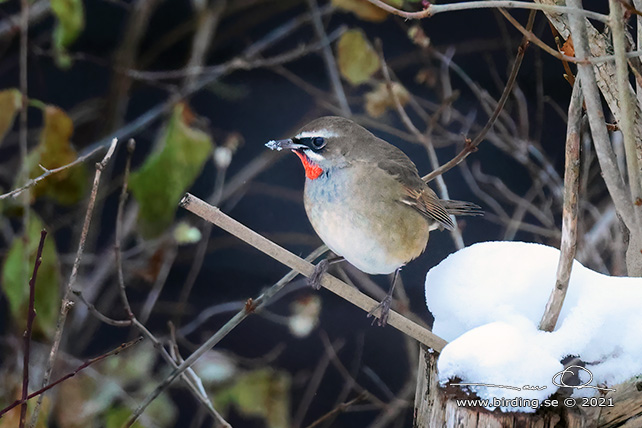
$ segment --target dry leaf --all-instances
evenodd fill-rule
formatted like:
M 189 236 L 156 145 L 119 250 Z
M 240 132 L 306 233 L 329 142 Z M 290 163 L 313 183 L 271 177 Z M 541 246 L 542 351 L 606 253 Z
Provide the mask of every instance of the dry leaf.
M 395 108 L 394 98 L 390 95 L 386 83 L 379 83 L 376 89 L 366 94 L 366 105 L 365 107 L 368 114 L 373 117 L 377 118 L 383 115 L 388 108 Z M 409 94 L 405 88 L 400 84 L 396 82 L 392 82 L 392 89 L 399 99 L 401 105 L 403 106 L 409 101 Z
M 364 33 L 358 29 L 354 29 L 348 31 L 343 34 L 338 42 L 337 53 L 337 60 L 339 69 L 343 77 L 353 85 L 357 86 L 367 81 L 380 67 L 380 62 L 377 54 L 374 49 L 365 37 Z

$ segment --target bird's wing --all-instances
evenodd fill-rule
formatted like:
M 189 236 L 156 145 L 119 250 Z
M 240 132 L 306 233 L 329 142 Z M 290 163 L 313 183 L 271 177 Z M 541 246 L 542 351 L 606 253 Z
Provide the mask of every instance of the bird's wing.
M 410 206 L 431 220 L 437 223 L 442 227 L 450 230 L 454 229 L 454 225 L 447 210 L 438 197 L 421 179 L 414 163 L 400 150 L 393 146 L 388 146 L 393 149 L 387 150 L 385 158 L 377 163 L 378 167 L 395 178 L 401 184 L 405 194 L 401 197 L 400 202 Z
M 424 184 L 423 189 L 403 187 L 407 194 L 407 196 L 400 201 L 412 207 L 428 218 L 430 220 L 432 220 L 445 229 L 452 230 L 454 229 L 454 224 L 448 212 L 433 190 Z

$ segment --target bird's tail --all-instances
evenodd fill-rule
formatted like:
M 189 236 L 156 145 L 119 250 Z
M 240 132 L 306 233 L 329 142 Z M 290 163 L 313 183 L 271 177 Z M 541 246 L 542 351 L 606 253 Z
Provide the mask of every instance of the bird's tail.
M 473 203 L 463 201 L 449 200 L 441 200 L 442 204 L 449 214 L 458 216 L 463 215 L 476 216 L 480 216 L 484 214 L 484 211 L 477 205 Z

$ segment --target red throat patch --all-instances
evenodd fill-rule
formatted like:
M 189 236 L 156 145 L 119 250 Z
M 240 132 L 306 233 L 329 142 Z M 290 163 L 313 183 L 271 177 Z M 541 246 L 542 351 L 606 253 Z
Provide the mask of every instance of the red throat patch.
M 298 150 L 294 150 L 294 152 L 300 159 L 304 167 L 306 176 L 309 179 L 314 180 L 318 178 L 323 172 L 322 168 L 316 164 L 312 162 L 308 156 Z

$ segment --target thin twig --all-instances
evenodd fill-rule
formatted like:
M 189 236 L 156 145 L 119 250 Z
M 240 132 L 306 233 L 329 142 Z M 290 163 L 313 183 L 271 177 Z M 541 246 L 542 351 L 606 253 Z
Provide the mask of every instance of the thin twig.
M 184 314 L 187 301 L 200 272 L 206 255 L 210 238 L 212 227 L 212 223 L 206 222 L 201 231 L 202 238 L 197 246 L 190 268 L 190 270 L 182 287 L 179 298 L 176 312 L 175 321 L 176 325 L 180 325 L 180 320 Z M 226 177 L 227 169 L 228 165 L 217 165 L 217 173 L 212 193 L 208 200 L 211 205 L 218 206 L 222 200 Z M 247 179 L 245 183 L 250 182 Z
M 90 225 L 99 185 L 102 172 L 111 158 L 115 150 L 118 141 L 114 138 L 107 152 L 101 162 L 96 163 L 96 171 L 82 230 L 75 261 L 66 287 L 64 293 L 54 335 L 54 339 L 46 366 L 42 384 L 44 386 L 48 384 L 50 379 L 53 368 L 61 341 L 68 312 L 74 304 L 70 298 L 74 287 L 83 253 L 86 240 Z M 44 396 L 42 394 L 38 399 L 37 403 L 30 421 L 30 428 L 33 428 L 37 423 L 42 402 Z
M 116 355 L 141 341 L 143 337 L 140 337 L 132 341 L 122 344 L 117 348 L 102 355 L 88 360 L 79 366 L 73 371 L 55 381 L 28 395 L 27 397 L 17 400 L 10 405 L 0 411 L 0 417 L 12 409 L 19 405 L 24 404 L 29 400 L 37 396 L 41 395 L 45 392 L 77 374 L 81 371 L 93 364 L 113 355 Z
M 125 203 L 128 195 L 127 191 L 130 171 L 131 167 L 131 160 L 136 144 L 134 139 L 129 139 L 127 147 L 128 151 L 124 173 L 123 182 L 118 204 L 115 231 L 115 239 L 114 252 L 120 295 L 126 314 L 129 319 L 133 319 L 134 316 L 126 294 L 125 285 L 122 262 L 122 255 L 121 248 L 123 236 L 123 215 Z
M 186 65 L 186 69 L 200 69 L 205 62 L 206 56 L 216 33 L 220 19 L 226 7 L 227 0 L 215 0 L 207 2 L 194 2 L 196 6 L 195 15 L 198 23 L 197 28 L 193 37 L 190 57 Z M 196 83 L 198 73 L 186 76 L 184 83 L 184 87 L 188 90 Z
M 23 336 L 24 342 L 23 372 L 22 393 L 22 402 L 19 423 L 19 427 L 22 428 L 25 426 L 27 410 L 27 405 L 26 401 L 28 396 L 29 374 L 30 354 L 30 347 L 33 328 L 33 322 L 36 316 L 35 306 L 35 287 L 38 271 L 42 261 L 42 254 L 44 247 L 47 231 L 43 229 L 41 232 L 40 240 L 34 265 L 32 276 L 28 284 L 29 288 L 29 299 L 27 317 L 26 329 Z
M 160 2 L 156 0 L 136 0 L 133 5 L 127 21 L 126 27 L 122 33 L 122 40 L 116 52 L 114 60 L 116 67 L 111 81 L 103 120 L 104 132 L 110 132 L 115 128 L 120 127 L 124 118 L 129 99 L 129 93 L 132 83 L 131 76 L 120 71 L 135 67 L 139 48 L 147 29 L 154 10 Z
M 356 397 L 348 402 L 342 403 L 336 407 L 319 418 L 311 424 L 305 428 L 314 428 L 319 426 L 326 421 L 347 410 L 352 406 L 366 400 L 368 397 L 367 393 L 361 393 Z
M 34 186 L 51 175 L 61 172 L 85 161 L 96 153 L 104 149 L 107 146 L 99 146 L 94 148 L 88 153 L 75 159 L 73 162 L 51 170 L 44 168 L 46 172 L 35 178 L 31 179 L 22 186 L 7 193 L 0 195 L 0 200 L 17 196 L 26 190 Z
M 132 322 L 130 319 L 126 320 L 116 320 L 108 317 L 102 313 L 91 303 L 86 299 L 80 290 L 72 290 L 73 294 L 87 307 L 90 313 L 94 315 L 97 319 L 106 324 L 117 327 L 124 327 L 131 326 Z
M 331 48 L 329 40 L 324 28 L 317 0 L 307 0 L 308 6 L 311 12 L 313 26 L 316 34 L 320 42 L 323 46 L 321 50 L 322 55 L 331 84 L 336 98 L 341 109 L 342 114 L 347 117 L 350 117 L 352 113 L 341 81 L 336 61 Z
M 235 315 L 212 336 L 205 342 L 182 363 L 177 367 L 159 384 L 155 390 L 150 393 L 131 416 L 124 426 L 131 427 L 142 414 L 149 404 L 156 398 L 178 377 L 182 374 L 199 358 L 213 347 L 248 316 L 252 313 L 258 310 L 273 298 L 273 296 L 277 293 L 295 277 L 298 275 L 298 271 L 292 270 L 256 299 L 248 299 L 244 308 Z M 312 261 L 328 250 L 324 245 L 311 253 L 307 258 Z M 208 206 L 204 201 L 196 200 L 201 204 Z M 187 195 L 183 199 L 184 202 Z
M 614 55 L 591 56 L 587 57 L 569 56 L 559 51 L 554 49 L 549 46 L 532 32 L 523 27 L 520 23 L 505 10 L 500 8 L 499 12 L 519 31 L 530 41 L 552 56 L 566 63 L 584 63 L 597 64 L 614 61 L 617 57 Z M 624 55 L 627 58 L 636 58 L 642 56 L 642 51 L 633 51 L 631 52 L 625 52 Z
M 202 381 L 195 371 L 191 367 L 187 369 L 185 373 L 181 374 L 181 379 L 188 384 L 192 383 L 197 387 L 203 397 L 207 397 L 207 392 L 206 392 Z M 173 367 L 177 367 L 178 364 L 182 364 L 184 361 L 179 352 L 175 333 L 175 329 L 172 323 L 169 323 L 171 340 L 170 347 L 170 354 L 176 363 Z M 216 421 L 224 428 L 233 428 L 214 407 L 208 399 L 206 405 Z
M 511 8 L 536 10 L 552 13 L 582 16 L 604 22 L 608 22 L 608 16 L 599 13 L 566 6 L 558 6 L 518 1 L 502 0 L 492 0 L 470 1 L 458 3 L 440 4 L 430 4 L 423 11 L 415 12 L 406 12 L 389 5 L 381 0 L 367 0 L 371 3 L 390 13 L 400 16 L 406 19 L 421 19 L 431 17 L 439 13 L 486 8 Z
M 525 53 L 528 44 L 528 40 L 525 36 L 520 45 L 509 77 L 503 92 L 491 116 L 484 127 L 473 140 L 467 140 L 464 149 L 448 162 L 430 173 L 421 178 L 426 182 L 428 182 L 449 170 L 461 162 L 471 153 L 477 150 L 477 146 L 482 142 L 489 130 L 490 130 L 501 113 L 506 102 L 511 93 Z M 527 27 L 528 31 L 531 31 L 534 23 L 535 13 L 531 12 L 529 16 Z
M 30 174 L 27 164 L 28 148 L 28 45 L 29 11 L 30 5 L 28 0 L 21 0 L 19 56 L 19 62 L 20 66 L 19 75 L 19 81 L 21 96 L 21 103 L 19 115 L 19 137 L 20 159 L 21 170 L 17 182 L 20 185 L 27 182 Z M 29 247 L 30 236 L 29 238 L 30 208 L 31 199 L 29 194 L 24 194 L 20 202 L 23 210 L 22 214 L 23 236 L 23 259 L 20 265 L 20 277 L 26 278 L 28 273 Z
M 575 81 L 568 112 L 568 125 L 566 143 L 564 185 L 564 202 L 562 220 L 562 237 L 560 247 L 560 255 L 556 277 L 556 282 L 548 301 L 538 329 L 545 331 L 553 331 L 562 308 L 569 282 L 573 263 L 576 251 L 578 212 L 578 204 L 580 161 L 580 134 L 583 99 L 579 81 Z
M 145 127 L 170 110 L 175 103 L 185 97 L 210 85 L 221 77 L 239 69 L 239 61 L 232 60 L 220 65 L 203 68 L 204 76 L 187 92 L 177 94 L 160 103 L 121 128 L 113 132 L 112 135 L 95 142 L 84 150 L 90 151 L 96 148 L 108 145 L 112 138 L 122 139 L 132 135 L 139 130 Z M 237 58 L 244 58 L 243 63 L 254 59 L 263 52 L 287 36 L 291 34 L 311 20 L 311 14 L 303 14 L 285 22 L 246 48 Z M 326 6 L 320 9 L 322 15 L 328 14 L 334 9 L 330 6 Z M 184 72 L 174 77 L 181 78 L 185 76 Z M 176 70 L 180 73 L 185 70 Z M 130 76 L 136 78 L 135 74 Z
M 154 285 L 148 294 L 142 309 L 140 311 L 139 320 L 143 325 L 147 322 L 158 299 L 163 289 L 177 255 L 177 245 L 173 240 L 168 244 L 171 248 L 166 249 L 162 257 L 162 263 L 155 280 Z
M 332 348 L 332 354 L 344 347 L 345 343 L 345 340 L 338 340 L 327 346 L 325 351 L 319 360 L 314 370 L 307 381 L 307 385 L 305 391 L 301 394 L 298 408 L 294 416 L 293 421 L 291 426 L 295 428 L 299 428 L 314 399 L 318 392 L 319 386 L 324 378 L 331 359 L 331 355 L 327 347 Z

